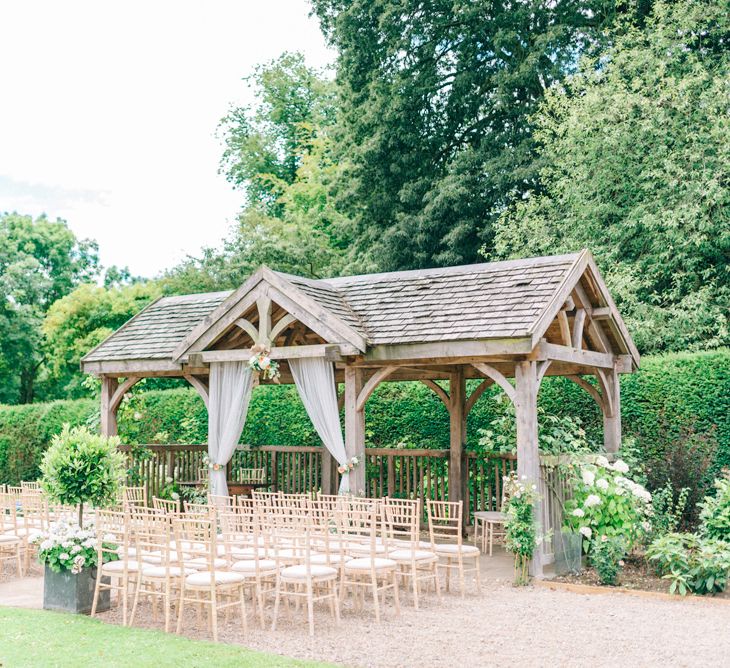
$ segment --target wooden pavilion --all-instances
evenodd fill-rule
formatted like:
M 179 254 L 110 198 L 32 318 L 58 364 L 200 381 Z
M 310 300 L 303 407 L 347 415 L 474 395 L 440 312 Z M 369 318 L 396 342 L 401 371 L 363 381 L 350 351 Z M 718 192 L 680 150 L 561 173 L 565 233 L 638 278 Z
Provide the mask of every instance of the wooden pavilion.
M 605 450 L 616 453 L 621 442 L 620 374 L 637 370 L 640 356 L 589 252 L 442 268 L 313 280 L 260 268 L 236 291 L 163 297 L 153 302 L 83 358 L 82 370 L 102 378 L 101 417 L 103 433 L 116 434 L 116 411 L 125 393 L 143 377 L 179 377 L 187 379 L 208 405 L 208 376 L 210 363 L 248 360 L 255 345 L 264 345 L 281 365 L 281 382 L 293 383 L 287 360 L 319 356 L 334 363 L 336 381 L 344 384 L 345 446 L 348 457 L 361 455 L 365 448 L 365 408 L 367 400 L 379 382 L 417 380 L 432 389 L 447 407 L 450 418 L 449 499 L 463 499 L 466 416 L 486 388 L 496 383 L 514 404 L 516 412 L 518 474 L 538 481 L 537 397 L 541 381 L 547 375 L 566 376 L 593 396 L 603 414 Z M 336 468 L 331 457 L 323 456 L 322 485 L 326 492 L 336 489 Z M 351 474 L 351 490 L 365 490 L 365 467 L 356 467 Z M 483 379 L 467 397 L 466 379 Z M 448 381 L 448 389 L 435 381 Z

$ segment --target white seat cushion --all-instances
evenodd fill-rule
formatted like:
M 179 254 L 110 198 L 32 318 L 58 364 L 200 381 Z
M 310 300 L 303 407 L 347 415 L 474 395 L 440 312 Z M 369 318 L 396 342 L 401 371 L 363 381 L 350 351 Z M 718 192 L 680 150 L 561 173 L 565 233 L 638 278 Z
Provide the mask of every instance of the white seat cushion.
M 282 549 L 276 550 L 275 554 L 281 559 L 294 560 L 302 560 L 306 559 L 303 548 L 284 548 Z M 310 552 L 310 555 L 314 554 L 314 552 Z
M 103 564 L 101 571 L 105 574 L 121 574 L 125 569 L 125 564 L 126 562 L 128 572 L 137 572 L 140 568 L 140 564 L 136 561 L 130 560 L 128 561 L 121 560 L 110 562 Z
M 305 565 L 298 565 L 296 566 L 290 566 L 282 569 L 281 574 L 282 578 L 293 579 L 301 579 L 303 580 L 307 578 L 307 569 Z M 312 577 L 317 579 L 322 578 L 327 578 L 336 577 L 337 573 L 337 569 L 327 566 L 310 564 L 310 573 Z
M 188 575 L 186 578 L 186 583 L 191 586 L 210 586 L 213 578 L 216 584 L 234 584 L 244 582 L 244 576 L 239 573 L 231 572 L 215 571 L 211 573 L 209 570 Z
M 0 535 L 0 544 L 12 544 L 21 542 L 21 537 L 14 534 L 7 533 L 7 534 Z
M 13 529 L 5 534 L 11 533 L 14 535 L 22 537 L 27 537 L 31 540 L 43 532 L 38 528 L 30 527 L 19 527 L 17 530 Z
M 183 564 L 187 567 L 207 567 L 210 563 L 210 559 L 204 558 L 197 558 L 193 559 L 185 559 Z M 222 569 L 227 565 L 227 561 L 225 559 L 217 558 L 214 561 L 213 567 L 216 569 Z
M 142 568 L 142 575 L 146 577 L 165 579 L 167 576 L 168 569 L 163 566 L 148 566 Z M 183 569 L 176 566 L 171 566 L 169 569 L 169 575 L 172 577 L 180 577 L 183 573 Z M 195 573 L 195 569 L 185 568 L 183 574 L 187 575 Z
M 435 544 L 435 550 L 436 554 L 450 556 L 459 554 L 459 551 L 462 555 L 469 556 L 476 556 L 480 554 L 480 550 L 476 547 L 471 545 L 463 544 L 460 546 L 457 544 Z
M 260 558 L 270 557 L 275 556 L 275 552 L 272 550 L 261 547 L 262 548 L 247 547 L 249 548 L 232 548 L 231 555 L 233 559 L 242 560 L 251 559 L 257 556 Z
M 149 553 L 143 553 L 140 559 L 144 562 L 154 564 L 161 564 L 163 560 L 163 555 L 161 551 L 157 550 Z M 169 558 L 171 562 L 177 562 L 179 559 L 177 552 L 169 552 Z M 181 556 L 184 561 L 190 559 L 190 555 L 183 553 Z
M 393 546 L 399 549 L 409 549 L 412 547 L 412 543 L 407 540 L 396 539 L 391 542 L 391 546 Z M 417 544 L 418 549 L 425 550 L 432 550 L 432 544 L 428 541 L 418 541 Z
M 231 566 L 231 570 L 251 574 L 255 573 L 256 569 L 256 560 L 252 559 L 250 560 L 241 560 L 236 562 Z M 277 567 L 276 561 L 268 559 L 259 559 L 258 566 L 260 572 L 275 572 Z
M 351 556 L 343 554 L 336 553 L 329 555 L 329 561 L 326 554 L 318 554 L 311 556 L 310 560 L 312 564 L 324 565 L 333 564 L 338 564 L 342 561 L 346 562 L 354 559 Z
M 474 517 L 481 520 L 498 523 L 502 523 L 507 521 L 507 514 L 497 511 L 479 511 L 474 513 Z
M 367 557 L 365 558 L 359 558 L 348 561 L 345 565 L 345 570 L 362 571 L 370 570 L 372 567 L 376 570 L 395 568 L 398 566 L 397 562 L 391 559 L 379 557 L 371 558 Z
M 365 544 L 351 544 L 346 548 L 349 553 L 361 555 L 362 554 L 371 554 L 372 550 L 372 545 L 369 543 Z M 386 554 L 386 547 L 381 544 L 376 544 L 374 547 L 375 554 Z
M 423 550 L 400 549 L 398 550 L 394 550 L 388 553 L 389 558 L 399 561 L 409 561 L 413 560 L 420 561 L 432 559 L 434 560 L 438 557 L 434 552 Z

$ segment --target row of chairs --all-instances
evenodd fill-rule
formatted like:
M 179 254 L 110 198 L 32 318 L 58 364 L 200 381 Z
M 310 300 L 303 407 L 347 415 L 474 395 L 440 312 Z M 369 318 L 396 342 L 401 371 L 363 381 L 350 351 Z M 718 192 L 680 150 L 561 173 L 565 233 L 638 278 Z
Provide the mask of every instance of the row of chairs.
M 34 540 L 37 536 L 48 529 L 51 522 L 61 517 L 76 512 L 75 508 L 49 503 L 38 482 L 21 482 L 20 486 L 8 486 L 0 485 L 0 568 L 5 569 L 5 563 L 13 562 L 20 577 L 29 570 L 31 559 L 38 551 Z
M 186 504 L 182 507 L 163 499 L 153 499 L 152 508 L 146 506 L 143 491 L 127 489 L 121 509 L 96 512 L 102 578 L 97 579 L 93 615 L 102 590 L 114 590 L 121 604 L 123 622 L 133 624 L 141 598 L 149 599 L 156 618 L 158 601 L 163 605 L 166 630 L 170 630 L 173 606 L 177 607 L 177 632 L 182 631 L 187 607 L 206 608 L 212 637 L 217 640 L 218 611 L 239 609 L 243 631 L 247 632 L 246 601 L 248 592 L 263 627 L 268 610 L 265 602 L 273 596 L 272 628 L 276 628 L 281 604 L 306 604 L 310 634 L 314 632 L 314 604 L 324 602 L 338 623 L 341 602 L 350 595 L 357 610 L 363 608 L 366 597 L 372 598 L 375 618 L 380 621 L 382 602 L 391 597 L 396 613 L 400 612 L 399 587 L 407 583 L 416 609 L 424 585 L 441 595 L 440 574 L 445 573 L 448 592 L 452 573 L 456 571 L 463 597 L 465 574 L 472 570 L 479 584 L 479 550 L 461 541 L 461 503 L 427 501 L 429 532 L 427 541 L 420 536 L 421 505 L 419 500 L 384 499 L 378 500 L 336 496 L 254 492 L 253 499 L 211 496 L 208 504 Z M 128 597 L 133 599 L 131 612 L 128 616 Z

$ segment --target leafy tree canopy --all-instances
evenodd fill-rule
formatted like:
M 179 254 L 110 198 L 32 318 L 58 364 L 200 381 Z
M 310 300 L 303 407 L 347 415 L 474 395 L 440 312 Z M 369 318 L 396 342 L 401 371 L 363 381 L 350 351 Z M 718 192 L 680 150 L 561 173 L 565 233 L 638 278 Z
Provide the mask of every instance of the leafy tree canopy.
M 594 253 L 642 352 L 713 347 L 730 343 L 730 162 L 728 112 L 730 105 L 730 17 L 725 1 L 685 2 L 659 3 L 643 27 L 627 29 L 598 60 L 584 59 L 578 73 L 550 89 L 534 119 L 542 167 L 540 178 L 545 190 L 520 200 L 501 217 L 497 233 L 497 252 L 504 257 L 571 251 L 588 246 Z
M 36 377 L 43 361 L 41 346 L 41 324 L 47 309 L 81 282 L 94 277 L 98 270 L 97 247 L 93 241 L 78 241 L 63 220 L 52 221 L 43 216 L 36 219 L 14 213 L 0 213 L 0 403 L 31 402 L 34 396 Z
M 530 119 L 547 88 L 574 68 L 577 54 L 596 43 L 604 27 L 613 21 L 618 6 L 614 2 L 563 0 L 549 3 L 533 0 L 517 3 L 496 3 L 483 0 L 313 0 L 313 7 L 329 39 L 339 52 L 337 75 L 341 96 L 336 149 L 343 166 L 343 177 L 337 185 L 338 204 L 356 221 L 359 251 L 383 269 L 391 270 L 476 262 L 480 245 L 492 246 L 494 221 L 514 196 L 540 187 Z
M 74 398 L 87 395 L 79 369 L 80 359 L 87 353 L 163 292 L 161 288 L 155 281 L 121 286 L 116 288 L 106 288 L 91 284 L 82 284 L 72 292 L 54 303 L 49 310 L 42 325 L 47 362 L 46 367 L 46 381 L 55 397 Z

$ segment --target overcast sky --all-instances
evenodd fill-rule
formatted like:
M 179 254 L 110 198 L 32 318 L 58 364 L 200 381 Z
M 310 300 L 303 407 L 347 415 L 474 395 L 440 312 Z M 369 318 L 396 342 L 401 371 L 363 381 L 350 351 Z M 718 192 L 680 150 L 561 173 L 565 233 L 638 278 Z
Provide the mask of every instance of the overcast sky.
M 304 52 L 309 64 L 320 67 L 333 61 L 306 0 L 148 0 L 144 1 L 6 0 L 0 6 L 0 210 L 65 218 L 78 236 L 97 239 L 103 265 L 128 265 L 135 275 L 153 276 L 205 245 L 218 245 L 230 228 L 242 199 L 217 172 L 221 148 L 215 136 L 216 126 L 231 104 L 249 99 L 242 79 L 256 64 L 276 57 L 285 50 Z

